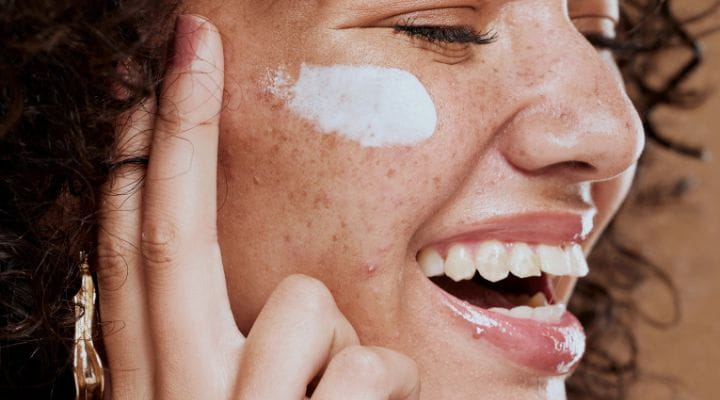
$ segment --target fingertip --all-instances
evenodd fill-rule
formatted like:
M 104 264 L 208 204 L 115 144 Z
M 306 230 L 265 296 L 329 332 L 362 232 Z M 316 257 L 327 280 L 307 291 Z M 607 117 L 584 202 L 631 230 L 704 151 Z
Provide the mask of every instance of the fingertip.
M 175 29 L 175 39 L 172 66 L 176 68 L 181 68 L 189 66 L 197 60 L 203 60 L 207 61 L 212 60 L 218 55 L 217 48 L 220 44 L 217 28 L 206 18 L 202 16 L 194 14 L 184 14 L 177 18 Z

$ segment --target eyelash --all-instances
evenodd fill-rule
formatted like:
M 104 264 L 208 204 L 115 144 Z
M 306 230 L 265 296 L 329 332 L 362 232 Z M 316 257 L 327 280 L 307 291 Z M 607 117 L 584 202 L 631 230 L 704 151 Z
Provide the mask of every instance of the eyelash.
M 463 26 L 445 26 L 419 25 L 399 24 L 394 27 L 395 33 L 402 33 L 414 38 L 418 38 L 433 43 L 437 42 L 448 43 L 473 44 L 480 45 L 490 44 L 496 40 L 497 36 L 492 30 L 484 33 L 478 32 L 471 28 Z
M 445 26 L 423 25 L 399 24 L 393 27 L 396 33 L 402 33 L 414 38 L 418 38 L 433 43 L 439 42 L 446 43 L 453 43 L 483 45 L 493 43 L 497 38 L 497 34 L 491 30 L 484 33 L 478 32 L 469 27 L 463 26 Z M 611 38 L 597 34 L 591 33 L 584 35 L 591 44 L 598 49 L 605 49 L 617 52 L 626 51 L 633 47 L 631 44 L 615 38 Z

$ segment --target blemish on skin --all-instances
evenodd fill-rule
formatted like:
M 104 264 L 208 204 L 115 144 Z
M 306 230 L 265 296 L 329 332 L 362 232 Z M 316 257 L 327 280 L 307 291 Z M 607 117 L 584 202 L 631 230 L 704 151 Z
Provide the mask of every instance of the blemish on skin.
M 429 93 L 416 76 L 405 70 L 368 65 L 360 66 L 343 65 L 331 66 L 316 66 L 302 65 L 298 79 L 293 85 L 285 68 L 281 67 L 273 74 L 269 72 L 266 79 L 268 92 L 286 101 L 287 108 L 299 116 L 314 124 L 315 128 L 325 134 L 333 133 L 355 141 L 366 147 L 408 146 L 418 144 L 434 135 L 437 123 L 437 111 Z
M 388 170 L 386 175 L 388 178 L 392 178 L 396 174 L 396 170 L 391 168 L 391 169 Z
M 378 267 L 377 263 L 367 263 L 366 266 L 367 271 L 369 275 L 375 274 L 374 273 L 376 270 L 377 272 Z

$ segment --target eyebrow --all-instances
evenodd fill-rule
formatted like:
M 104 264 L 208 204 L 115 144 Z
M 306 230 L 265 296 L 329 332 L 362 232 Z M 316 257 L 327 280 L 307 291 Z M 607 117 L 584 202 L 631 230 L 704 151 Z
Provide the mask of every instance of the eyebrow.
M 411 8 L 417 8 L 421 10 L 424 8 L 434 8 L 453 7 L 468 6 L 469 2 L 479 4 L 487 0 L 407 0 L 403 1 L 393 0 L 356 0 L 352 1 L 346 1 L 352 3 L 350 9 L 354 9 L 360 11 L 369 11 L 375 9 L 383 8 L 384 13 L 388 11 L 388 7 L 392 11 L 393 9 L 400 10 Z M 327 4 L 328 0 L 316 0 Z

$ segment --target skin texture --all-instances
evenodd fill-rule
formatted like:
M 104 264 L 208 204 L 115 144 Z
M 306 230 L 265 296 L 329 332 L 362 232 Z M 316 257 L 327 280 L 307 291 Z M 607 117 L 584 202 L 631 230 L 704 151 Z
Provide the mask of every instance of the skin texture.
M 148 109 L 141 110 L 121 126 L 121 135 L 151 142 L 151 159 L 144 188 L 129 197 L 112 199 L 104 212 L 116 230 L 104 239 L 106 276 L 100 281 L 106 318 L 125 320 L 129 330 L 108 340 L 110 365 L 118 371 L 112 381 L 119 399 L 149 393 L 168 398 L 214 393 L 220 398 L 297 398 L 316 374 L 326 368 L 314 398 L 379 398 L 464 399 L 486 398 L 511 399 L 546 398 L 550 376 L 518 366 L 433 312 L 430 284 L 414 260 L 420 249 L 452 231 L 482 224 L 490 218 L 532 212 L 582 212 L 596 206 L 595 230 L 582 244 L 587 252 L 626 194 L 643 142 L 640 123 L 609 56 L 593 49 L 576 28 L 611 33 L 607 2 L 595 1 L 599 16 L 567 15 L 566 3 L 551 0 L 483 1 L 298 0 L 217 2 L 208 0 L 187 3 L 185 11 L 208 16 L 222 37 L 224 48 L 208 39 L 207 28 L 185 29 L 177 44 L 196 51 L 196 61 L 176 62 L 160 96 L 159 118 L 148 121 Z M 366 148 L 338 136 L 316 133 L 311 124 L 285 110 L 283 101 L 267 92 L 266 75 L 283 65 L 293 79 L 302 65 L 370 64 L 407 70 L 424 82 L 439 112 L 435 136 L 413 147 Z M 407 23 L 468 25 L 497 32 L 497 41 L 486 46 L 429 44 L 392 31 L 393 25 Z M 138 274 L 135 284 L 113 285 L 113 266 L 128 263 Z M 123 170 L 108 190 L 116 191 L 143 172 Z M 141 245 L 131 261 L 114 255 L 130 252 L 116 237 Z M 139 355 L 121 351 L 130 344 L 142 350 Z M 142 144 L 119 152 L 136 155 Z M 142 209 L 144 214 L 122 212 Z

